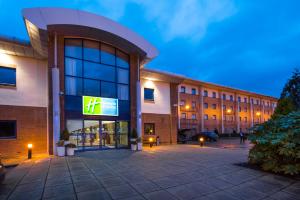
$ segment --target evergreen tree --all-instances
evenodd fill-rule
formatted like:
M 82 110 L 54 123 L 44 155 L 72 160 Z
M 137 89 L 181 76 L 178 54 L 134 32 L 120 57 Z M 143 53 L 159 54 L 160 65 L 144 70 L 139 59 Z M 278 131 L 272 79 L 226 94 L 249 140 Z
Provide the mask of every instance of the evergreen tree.
M 276 118 L 281 115 L 286 115 L 293 111 L 295 111 L 300 110 L 300 73 L 299 69 L 295 69 L 292 76 L 285 85 L 282 92 L 276 109 L 272 117 Z

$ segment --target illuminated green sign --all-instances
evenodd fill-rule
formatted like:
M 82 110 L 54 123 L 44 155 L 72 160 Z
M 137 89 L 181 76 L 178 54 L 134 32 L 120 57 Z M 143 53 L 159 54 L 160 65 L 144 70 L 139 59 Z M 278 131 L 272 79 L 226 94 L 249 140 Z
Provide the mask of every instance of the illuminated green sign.
M 83 114 L 86 115 L 99 115 L 114 116 L 118 116 L 118 99 L 108 98 L 97 97 L 87 96 L 83 96 L 82 98 L 83 110 Z

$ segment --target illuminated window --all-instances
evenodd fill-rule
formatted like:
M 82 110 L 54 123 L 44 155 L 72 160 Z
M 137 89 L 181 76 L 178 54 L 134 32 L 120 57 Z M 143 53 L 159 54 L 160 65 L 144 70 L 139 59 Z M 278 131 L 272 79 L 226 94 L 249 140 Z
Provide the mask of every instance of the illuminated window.
M 216 115 L 212 115 L 212 119 L 215 120 L 217 119 Z
M 192 114 L 191 118 L 194 119 L 196 119 L 196 114 Z
M 208 115 L 206 113 L 204 116 L 205 121 L 206 120 L 208 120 Z
M 180 106 L 184 106 L 185 104 L 185 100 L 181 100 L 180 105 Z
M 147 135 L 155 135 L 155 124 L 153 123 L 144 123 L 144 134 Z
M 181 117 L 182 119 L 186 119 L 186 113 L 181 113 Z
M 194 101 L 192 101 L 192 108 L 195 109 L 196 107 L 196 102 Z

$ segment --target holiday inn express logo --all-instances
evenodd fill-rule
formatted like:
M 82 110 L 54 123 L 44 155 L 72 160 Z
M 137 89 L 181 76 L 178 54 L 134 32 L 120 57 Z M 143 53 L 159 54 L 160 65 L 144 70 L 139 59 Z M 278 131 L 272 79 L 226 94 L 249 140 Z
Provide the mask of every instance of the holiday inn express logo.
M 83 110 L 83 114 L 86 115 L 99 115 L 114 116 L 118 116 L 118 99 L 108 98 L 97 97 L 87 96 L 83 96 L 82 98 Z

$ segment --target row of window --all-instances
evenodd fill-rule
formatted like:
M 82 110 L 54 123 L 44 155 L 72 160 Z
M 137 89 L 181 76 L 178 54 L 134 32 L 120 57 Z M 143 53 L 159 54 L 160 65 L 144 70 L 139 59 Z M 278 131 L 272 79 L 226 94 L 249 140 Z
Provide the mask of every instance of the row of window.
M 251 103 L 254 104 L 261 105 L 259 104 L 265 105 L 269 107 L 270 106 L 270 102 L 265 103 L 264 101 L 260 102 L 261 101 L 257 99 L 256 101 L 253 99 L 251 99 Z M 222 94 L 222 98 L 223 100 L 227 100 L 234 101 L 234 96 L 232 95 L 227 96 L 229 97 L 228 99 L 226 94 Z M 196 88 L 192 88 L 191 90 L 191 94 L 196 96 L 197 92 Z M 180 91 L 182 93 L 186 93 L 186 88 L 185 86 L 181 86 Z M 208 91 L 206 90 L 203 91 L 203 96 L 206 97 L 208 97 Z M 217 98 L 217 94 L 216 92 L 212 92 L 212 98 Z M 246 97 L 244 97 L 244 101 L 243 101 L 244 103 L 248 103 L 248 98 Z M 238 102 L 242 102 L 241 97 L 239 95 L 238 98 Z M 272 107 L 273 106 L 276 104 L 272 103 Z
M 234 121 L 234 117 L 232 116 L 226 116 L 222 119 L 225 121 Z M 181 119 L 187 119 L 187 114 L 185 113 L 181 113 Z M 209 120 L 209 116 L 208 114 L 204 114 L 204 120 Z M 213 120 L 217 120 L 217 115 L 211 115 L 211 119 Z M 196 114 L 192 114 L 191 117 L 191 119 L 196 119 Z M 243 121 L 246 122 L 247 122 L 247 116 L 246 118 L 245 116 Z M 242 119 L 242 117 L 239 117 L 240 121 L 242 121 Z

